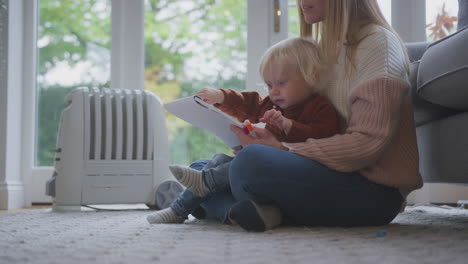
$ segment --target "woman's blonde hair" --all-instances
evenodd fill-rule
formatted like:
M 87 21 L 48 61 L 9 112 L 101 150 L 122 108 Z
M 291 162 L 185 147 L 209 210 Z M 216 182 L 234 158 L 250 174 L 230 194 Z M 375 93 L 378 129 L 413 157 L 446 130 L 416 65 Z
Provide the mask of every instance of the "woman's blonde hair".
M 260 61 L 259 72 L 263 79 L 264 79 L 266 67 L 269 65 L 273 65 L 276 67 L 283 67 L 284 69 L 278 69 L 282 71 L 286 68 L 295 67 L 301 74 L 306 83 L 314 87 L 315 91 L 318 92 L 324 87 L 327 80 L 326 73 L 326 62 L 319 46 L 314 40 L 296 37 L 283 40 L 269 48 L 262 56 Z
M 409 60 L 403 42 L 395 31 L 386 20 L 383 15 L 376 0 L 325 0 L 325 13 L 323 21 L 312 25 L 305 22 L 301 7 L 301 0 L 296 0 L 300 19 L 300 33 L 302 37 L 311 37 L 319 42 L 322 49 L 327 60 L 329 67 L 337 63 L 338 53 L 342 46 L 347 46 L 346 54 L 352 66 L 355 61 L 354 57 L 357 46 L 364 36 L 358 34 L 361 28 L 366 25 L 371 24 L 379 25 L 394 33 L 399 40 L 407 61 L 406 67 L 409 72 Z

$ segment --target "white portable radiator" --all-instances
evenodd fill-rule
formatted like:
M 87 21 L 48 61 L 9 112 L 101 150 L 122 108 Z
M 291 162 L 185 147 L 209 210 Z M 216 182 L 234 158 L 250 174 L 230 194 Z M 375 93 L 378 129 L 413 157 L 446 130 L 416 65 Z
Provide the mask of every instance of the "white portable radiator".
M 167 207 L 183 189 L 173 178 L 168 168 L 169 157 L 166 124 L 162 104 L 159 98 L 151 92 L 138 90 L 112 89 L 98 89 L 78 88 L 69 93 L 66 99 L 68 105 L 62 112 L 57 140 L 57 144 L 54 175 L 46 184 L 46 194 L 53 197 L 53 210 L 79 210 L 82 205 L 113 204 L 136 204 L 143 203 L 152 208 L 161 209 Z

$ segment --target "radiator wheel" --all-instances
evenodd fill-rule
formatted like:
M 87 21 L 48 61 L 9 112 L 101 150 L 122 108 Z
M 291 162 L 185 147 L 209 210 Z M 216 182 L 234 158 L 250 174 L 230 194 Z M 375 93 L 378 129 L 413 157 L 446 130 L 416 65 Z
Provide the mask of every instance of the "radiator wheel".
M 151 209 L 155 209 L 159 210 L 164 209 L 170 206 L 170 205 L 179 195 L 184 189 L 182 185 L 175 181 L 169 180 L 160 184 L 157 188 L 155 192 L 155 204 L 153 205 L 146 205 Z

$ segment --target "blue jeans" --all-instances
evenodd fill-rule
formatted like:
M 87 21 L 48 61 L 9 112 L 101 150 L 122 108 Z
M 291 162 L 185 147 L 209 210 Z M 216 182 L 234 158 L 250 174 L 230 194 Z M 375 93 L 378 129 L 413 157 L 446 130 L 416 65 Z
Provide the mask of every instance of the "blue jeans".
M 194 203 L 184 209 L 193 210 L 200 204 L 204 208 L 208 215 L 224 222 L 231 207 L 238 201 L 250 199 L 260 204 L 275 204 L 282 212 L 285 223 L 296 225 L 319 226 L 351 226 L 380 225 L 387 224 L 393 220 L 398 213 L 403 202 L 403 198 L 398 189 L 377 184 L 370 181 L 356 172 L 344 173 L 333 170 L 317 162 L 293 153 L 261 145 L 250 145 L 239 152 L 231 162 L 229 171 L 230 189 L 213 194 Z M 208 160 L 201 160 L 191 164 L 192 168 L 201 169 Z M 178 199 L 193 196 L 189 191 L 184 191 Z
M 210 160 L 203 166 L 202 171 L 203 175 L 203 179 L 211 194 L 212 193 L 217 192 L 224 191 L 230 187 L 229 180 L 229 173 L 230 163 L 233 159 L 233 157 L 220 153 L 214 155 L 212 159 Z
M 187 189 L 171 204 L 171 208 L 180 216 L 186 218 L 199 206 L 206 200 L 216 200 L 223 199 L 218 197 L 219 196 L 223 197 L 226 194 L 230 194 L 229 173 L 230 162 L 232 161 L 233 157 L 220 153 L 213 156 L 211 160 L 203 159 L 205 160 L 199 160 L 191 164 L 190 167 L 202 171 L 204 182 L 210 191 L 210 194 L 206 197 L 201 197 L 197 196 Z M 221 211 L 220 213 L 216 205 L 214 209 L 209 211 L 213 213 L 207 215 L 208 217 L 217 218 L 216 215 L 222 215 L 224 218 L 228 212 Z M 229 195 L 224 199 L 232 199 Z

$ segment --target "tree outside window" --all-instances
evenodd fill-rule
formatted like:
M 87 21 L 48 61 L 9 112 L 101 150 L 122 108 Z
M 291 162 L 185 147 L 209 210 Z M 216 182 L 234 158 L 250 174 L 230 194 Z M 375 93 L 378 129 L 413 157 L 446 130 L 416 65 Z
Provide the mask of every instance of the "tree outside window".
M 246 44 L 247 32 L 246 28 L 247 0 L 225 0 L 221 1 L 207 0 L 184 1 L 170 0 L 145 0 L 145 89 L 153 92 L 166 102 L 182 97 L 190 96 L 205 87 L 228 88 L 238 90 L 245 90 L 246 71 L 247 63 Z M 166 114 L 172 162 L 187 165 L 197 159 L 204 158 L 210 158 L 215 152 L 232 153 L 231 149 L 210 133 L 195 127 L 170 114 Z
M 458 0 L 426 0 L 426 33 L 428 41 L 435 41 L 443 38 L 455 32 L 456 31 L 458 18 L 457 19 L 458 7 Z

